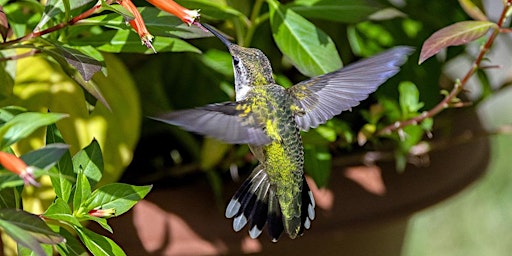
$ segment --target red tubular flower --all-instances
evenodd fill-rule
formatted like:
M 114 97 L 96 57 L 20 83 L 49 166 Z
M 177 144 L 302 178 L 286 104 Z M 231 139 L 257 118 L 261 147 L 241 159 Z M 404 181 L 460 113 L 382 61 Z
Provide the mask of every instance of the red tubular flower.
M 89 215 L 92 216 L 102 218 L 107 218 L 115 216 L 115 212 L 116 212 L 114 208 L 109 208 L 111 209 L 93 209 L 88 212 Z
M 141 39 L 143 44 L 152 49 L 156 53 L 155 49 L 152 45 L 152 41 L 154 37 L 151 35 L 147 29 L 140 13 L 137 9 L 135 5 L 130 1 L 132 0 L 117 0 L 118 5 L 119 4 L 128 10 L 133 14 L 134 18 L 134 19 L 129 21 L 129 23 L 134 29 L 138 34 Z
M 172 14 L 176 16 L 181 19 L 184 23 L 190 25 L 196 22 L 199 18 L 200 17 L 199 10 L 190 10 L 178 4 L 172 0 L 146 0 L 150 3 L 162 10 Z
M 0 151 L 0 164 L 7 170 L 17 175 L 24 180 L 25 184 L 31 184 L 35 186 L 39 186 L 39 183 L 36 182 L 33 173 L 33 167 L 27 166 L 25 162 L 16 156 L 12 154 Z

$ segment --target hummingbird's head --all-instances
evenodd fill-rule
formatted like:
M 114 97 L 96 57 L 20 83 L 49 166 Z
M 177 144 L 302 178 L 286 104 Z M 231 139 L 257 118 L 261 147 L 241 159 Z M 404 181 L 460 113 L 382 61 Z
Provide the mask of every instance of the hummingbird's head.
M 235 81 L 236 97 L 237 101 L 245 98 L 245 95 L 255 86 L 265 86 L 275 82 L 272 75 L 272 69 L 268 58 L 259 49 L 242 47 L 232 43 L 228 48 L 232 56 L 232 62 L 234 70 Z
M 243 100 L 248 92 L 255 86 L 264 86 L 275 82 L 272 75 L 272 69 L 269 61 L 263 52 L 255 48 L 245 48 L 232 43 L 225 37 L 207 24 L 201 24 L 219 39 L 223 43 L 227 46 L 232 56 L 232 62 L 234 70 L 235 81 L 236 101 Z

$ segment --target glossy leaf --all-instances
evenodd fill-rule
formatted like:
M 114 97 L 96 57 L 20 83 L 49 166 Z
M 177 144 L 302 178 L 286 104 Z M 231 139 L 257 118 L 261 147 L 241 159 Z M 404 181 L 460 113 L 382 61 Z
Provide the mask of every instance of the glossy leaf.
M 103 168 L 103 160 L 101 150 L 98 142 L 94 139 L 88 146 L 81 150 L 73 156 L 73 162 L 74 172 L 77 173 L 83 172 L 83 173 L 87 178 L 91 188 L 95 188 L 94 187 L 98 181 L 99 182 L 102 176 Z
M 138 53 L 153 54 L 153 50 L 148 48 L 142 44 L 140 38 L 136 33 L 129 30 L 109 30 L 97 35 L 74 40 L 71 44 L 78 46 L 90 45 L 101 51 L 117 53 L 123 52 L 126 53 Z M 178 38 L 162 37 L 156 36 L 152 44 L 157 52 L 191 52 L 200 53 L 200 50 L 186 42 Z
M 92 46 L 85 46 L 79 47 L 83 50 L 85 50 L 87 57 L 83 59 L 85 60 L 89 58 L 94 62 L 92 65 L 84 65 L 84 69 L 81 74 L 77 68 L 71 68 L 72 66 L 68 61 L 68 59 L 61 49 L 64 46 L 59 42 L 48 39 L 37 38 L 35 42 L 41 43 L 47 47 L 37 48 L 49 55 L 59 63 L 63 71 L 71 78 L 97 99 L 101 102 L 106 106 L 109 107 L 108 103 L 94 82 L 84 80 L 90 76 L 92 77 L 92 72 L 96 73 L 97 71 L 101 70 L 103 66 L 98 68 L 97 63 L 103 63 L 101 54 L 96 50 L 92 49 Z M 80 67 L 79 61 L 77 64 Z M 70 49 L 69 47 L 66 48 Z
M 82 218 L 80 219 L 84 220 L 88 220 L 96 222 L 98 224 L 104 229 L 111 233 L 113 233 L 113 229 L 108 225 L 107 220 L 106 218 L 95 217 L 93 216 L 88 215 L 84 215 L 80 217 Z
M 119 256 L 126 255 L 124 251 L 112 240 L 104 236 L 95 233 L 87 229 L 83 228 L 76 228 L 77 233 L 80 239 L 86 246 L 89 251 L 94 255 L 115 256 Z
M 52 19 L 57 16 L 66 13 L 66 9 L 68 9 L 67 11 L 75 9 L 85 5 L 95 0 L 68 0 L 64 1 L 60 0 L 50 0 L 46 2 L 46 3 L 44 12 L 40 20 L 35 29 L 36 31 L 41 30 L 42 27 Z
M 342 67 L 342 63 L 334 43 L 330 37 L 314 25 L 293 11 L 283 6 L 276 0 L 268 0 L 270 8 L 270 19 L 273 37 L 277 45 L 283 54 L 289 58 L 297 69 L 305 75 L 310 77 L 334 71 Z
M 476 1 L 480 3 L 478 5 L 472 0 L 459 0 L 459 3 L 466 13 L 472 18 L 476 20 L 485 21 L 489 20 L 488 19 L 487 17 L 481 9 L 482 5 L 481 1 Z
M 91 194 L 91 186 L 87 177 L 83 172 L 79 172 L 77 176 L 77 180 L 73 196 L 73 211 L 77 216 L 81 215 L 86 214 L 86 210 L 83 206 L 85 201 L 88 200 Z
M 449 46 L 462 45 L 477 39 L 485 35 L 488 30 L 492 28 L 497 28 L 496 23 L 485 21 L 463 21 L 451 25 L 440 30 L 431 35 L 424 43 L 420 55 L 419 64 L 420 64 L 443 49 Z
M 384 8 L 378 1 L 368 0 L 296 0 L 288 7 L 292 10 L 305 17 L 312 18 L 322 19 L 339 22 L 350 23 L 356 23 L 368 19 L 370 15 Z
M 69 202 L 71 191 L 76 179 L 76 174 L 74 173 L 72 159 L 69 150 L 66 150 L 62 156 L 57 163 L 55 168 L 49 170 L 51 182 L 55 192 L 57 196 L 66 202 Z M 59 144 L 64 142 L 62 136 L 54 123 L 53 125 L 48 126 L 46 136 L 46 142 Z
M 152 187 L 153 186 L 137 186 L 119 183 L 111 183 L 103 186 L 94 191 L 84 204 L 84 206 L 87 210 L 98 209 L 115 209 L 115 215 L 118 216 L 124 213 L 133 207 L 136 203 L 142 199 L 148 194 Z
M 20 210 L 16 209 L 0 209 L 0 219 L 18 227 L 28 232 L 38 241 L 42 243 L 53 244 L 59 243 L 65 241 L 61 236 L 54 232 L 47 226 L 45 222 L 36 215 Z
M 44 169 L 46 170 L 50 168 L 59 161 L 63 154 L 68 151 L 69 147 L 68 145 L 59 143 L 50 144 L 42 148 L 29 152 L 25 154 L 20 157 L 27 165 L 36 167 L 40 169 Z
M 102 91 L 99 88 L 99 87 L 96 82 L 92 80 L 86 81 L 84 79 L 81 75 L 75 73 L 69 76 L 76 82 L 90 94 L 96 99 L 102 103 L 107 109 L 111 110 L 111 106 L 110 105 L 104 96 Z
M 12 144 L 29 135 L 37 129 L 56 122 L 66 116 L 65 114 L 49 113 L 26 112 L 18 115 L 8 121 L 0 127 L 0 136 L 2 139 L 0 143 L 0 148 L 3 148 Z
M 95 73 L 100 71 L 104 65 L 104 64 L 96 59 L 90 56 L 94 56 L 90 54 L 85 54 L 78 50 L 61 45 L 58 43 L 54 43 L 57 49 L 62 55 L 65 59 L 67 63 L 68 63 L 72 66 L 78 71 L 85 81 L 89 81 Z
M 26 109 L 18 106 L 7 106 L 0 108 L 0 124 L 2 124 L 10 120 L 16 116 L 22 113 L 26 112 Z
M 67 203 L 62 199 L 60 198 L 56 198 L 56 199 L 48 208 L 43 215 L 44 217 L 59 221 L 66 222 L 67 224 L 76 226 L 81 227 L 82 225 L 78 220 L 73 214 L 71 209 Z

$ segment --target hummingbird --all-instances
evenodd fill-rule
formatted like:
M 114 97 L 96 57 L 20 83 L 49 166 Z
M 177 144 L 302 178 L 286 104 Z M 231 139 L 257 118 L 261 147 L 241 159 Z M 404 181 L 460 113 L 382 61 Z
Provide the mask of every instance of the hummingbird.
M 398 72 L 401 66 L 413 51 L 412 47 L 398 46 L 373 57 L 352 64 L 336 71 L 302 81 L 287 89 L 275 82 L 271 65 L 265 54 L 259 49 L 242 47 L 231 42 L 219 32 L 206 24 L 201 24 L 225 44 L 232 56 L 232 63 L 234 70 L 235 102 L 215 103 L 192 109 L 180 110 L 160 115 L 154 119 L 183 128 L 183 129 L 233 144 L 247 144 L 259 163 L 232 198 L 226 208 L 225 216 L 233 219 L 233 229 L 238 232 L 248 224 L 250 238 L 256 239 L 266 225 L 272 241 L 276 242 L 284 231 L 292 240 L 303 234 L 305 229 L 309 229 L 315 217 L 315 201 L 304 176 L 304 151 L 300 132 L 314 128 L 344 111 L 349 110 L 365 99 L 383 83 Z

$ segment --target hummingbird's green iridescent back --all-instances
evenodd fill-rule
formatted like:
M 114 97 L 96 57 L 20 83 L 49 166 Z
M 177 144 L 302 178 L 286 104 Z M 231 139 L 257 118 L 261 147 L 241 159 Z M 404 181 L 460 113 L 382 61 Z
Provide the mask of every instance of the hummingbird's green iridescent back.
M 276 84 L 271 84 L 264 86 L 256 86 L 250 92 L 248 98 L 252 105 L 247 105 L 243 108 L 251 108 L 252 112 L 261 114 L 267 136 L 272 140 L 271 144 L 260 146 L 251 146 L 251 149 L 261 163 L 268 176 L 271 188 L 276 194 L 279 206 L 279 209 L 273 209 L 281 211 L 285 231 L 294 239 L 301 231 L 301 220 L 302 192 L 304 180 L 303 173 L 304 158 L 302 142 L 299 129 L 295 122 L 295 113 L 292 112 L 293 100 L 283 87 Z
M 233 218 L 233 229 L 238 232 L 248 224 L 251 238 L 258 238 L 266 224 L 272 241 L 276 241 L 284 231 L 293 239 L 311 227 L 311 222 L 315 217 L 315 204 L 313 196 L 304 177 L 304 156 L 300 130 L 306 131 L 357 105 L 389 78 L 396 74 L 408 55 L 412 53 L 412 48 L 402 46 L 396 47 L 378 55 L 358 62 L 336 71 L 301 82 L 287 89 L 276 84 L 273 78 L 270 63 L 266 56 L 258 49 L 240 47 L 230 42 L 216 31 L 204 25 L 227 46 L 233 58 L 235 80 L 236 102 L 227 102 L 207 105 L 199 108 L 170 112 L 154 119 L 180 126 L 187 130 L 215 138 L 232 144 L 248 144 L 255 156 L 259 160 L 259 164 L 235 194 L 226 208 L 226 218 Z

